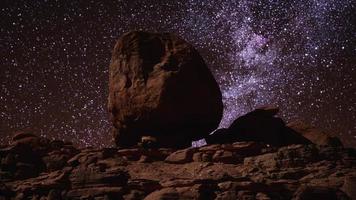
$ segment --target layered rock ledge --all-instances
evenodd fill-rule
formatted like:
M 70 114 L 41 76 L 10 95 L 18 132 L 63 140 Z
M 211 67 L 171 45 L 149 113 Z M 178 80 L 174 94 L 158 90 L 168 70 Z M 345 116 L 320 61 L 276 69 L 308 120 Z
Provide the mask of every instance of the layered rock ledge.
M 58 141 L 52 141 L 27 133 L 17 134 L 11 145 L 0 147 L 0 199 L 133 199 L 279 199 L 350 199 L 355 198 L 356 172 L 356 150 L 339 146 L 321 146 L 313 144 L 295 144 L 282 147 L 273 147 L 260 142 L 240 142 L 221 144 L 214 144 L 196 148 L 175 149 L 169 148 L 148 148 L 136 147 L 123 149 L 115 148 L 94 149 L 90 148 L 78 149 L 69 143 Z

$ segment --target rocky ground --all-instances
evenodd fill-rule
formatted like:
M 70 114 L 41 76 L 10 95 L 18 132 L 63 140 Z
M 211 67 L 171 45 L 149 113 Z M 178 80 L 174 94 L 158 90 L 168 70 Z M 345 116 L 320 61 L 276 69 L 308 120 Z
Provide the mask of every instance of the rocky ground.
M 196 148 L 177 149 L 165 148 L 152 149 L 139 147 L 124 149 L 113 148 L 97 149 L 88 148 L 82 149 L 76 149 L 72 144 L 59 141 L 51 141 L 36 136 L 30 133 L 23 132 L 14 136 L 12 144 L 1 148 L 0 153 L 1 162 L 0 173 L 0 199 L 149 199 L 295 199 L 356 199 L 356 150 L 339 146 L 320 146 L 312 144 L 303 144 L 291 145 L 278 148 L 256 142 L 237 142 L 230 144 L 214 144 Z

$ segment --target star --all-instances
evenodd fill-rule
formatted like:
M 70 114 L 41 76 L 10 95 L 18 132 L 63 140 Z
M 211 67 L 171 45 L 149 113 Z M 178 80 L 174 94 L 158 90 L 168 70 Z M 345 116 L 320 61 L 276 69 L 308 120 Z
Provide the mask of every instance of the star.
M 8 143 L 13 131 L 29 127 L 44 137 L 69 140 L 80 146 L 91 146 L 106 147 L 111 145 L 110 123 L 106 106 L 108 91 L 108 69 L 112 49 L 118 37 L 129 30 L 143 30 L 159 32 L 173 32 L 185 39 L 196 47 L 213 73 L 221 89 L 225 108 L 220 127 L 228 127 L 234 119 L 257 107 L 268 104 L 280 106 L 280 116 L 288 122 L 299 118 L 327 131 L 338 134 L 347 145 L 355 145 L 356 119 L 356 90 L 354 86 L 356 81 L 355 16 L 355 7 L 352 0 L 321 0 L 311 1 L 279 0 L 275 1 L 247 0 L 236 1 L 224 0 L 217 2 L 212 0 L 148 1 L 76 1 L 61 2 L 44 0 L 33 1 L 15 0 L 2 2 L 1 40 L 0 107 L 0 131 L 2 135 L 0 143 Z

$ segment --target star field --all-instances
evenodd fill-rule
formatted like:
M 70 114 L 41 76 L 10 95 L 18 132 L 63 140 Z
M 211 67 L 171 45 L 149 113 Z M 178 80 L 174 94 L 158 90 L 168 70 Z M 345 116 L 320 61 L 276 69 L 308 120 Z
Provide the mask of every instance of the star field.
M 356 5 L 353 0 L 279 0 L 271 1 L 263 0 L 241 1 L 225 0 L 220 1 L 200 0 L 166 1 L 151 0 L 137 1 L 126 0 L 110 1 L 61 1 L 49 0 L 27 1 L 6 0 L 1 2 L 0 51 L 1 55 L 0 78 L 0 143 L 7 143 L 13 131 L 29 127 L 45 137 L 69 140 L 81 146 L 111 146 L 110 124 L 106 107 L 108 91 L 108 70 L 113 46 L 120 35 L 131 30 L 143 30 L 159 32 L 172 32 L 181 36 L 194 45 L 203 56 L 218 82 L 222 91 L 225 108 L 223 119 L 219 127 L 227 127 L 237 117 L 259 106 L 270 104 L 278 105 L 281 110 L 280 116 L 287 121 L 300 119 L 330 132 L 338 134 L 346 145 L 356 145 Z

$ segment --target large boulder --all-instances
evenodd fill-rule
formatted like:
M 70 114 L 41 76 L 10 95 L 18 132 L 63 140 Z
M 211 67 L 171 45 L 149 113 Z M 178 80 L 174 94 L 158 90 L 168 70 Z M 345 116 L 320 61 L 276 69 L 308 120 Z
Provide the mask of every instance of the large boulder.
M 168 33 L 161 34 L 136 31 L 124 34 L 117 42 L 113 50 L 109 73 L 109 99 L 108 106 L 114 128 L 114 136 L 116 144 L 121 147 L 133 146 L 139 142 L 143 136 L 153 136 L 161 146 L 189 146 L 192 140 L 197 140 L 207 135 L 217 127 L 221 119 L 223 110 L 222 97 L 217 83 L 199 53 L 188 43 L 179 37 Z

